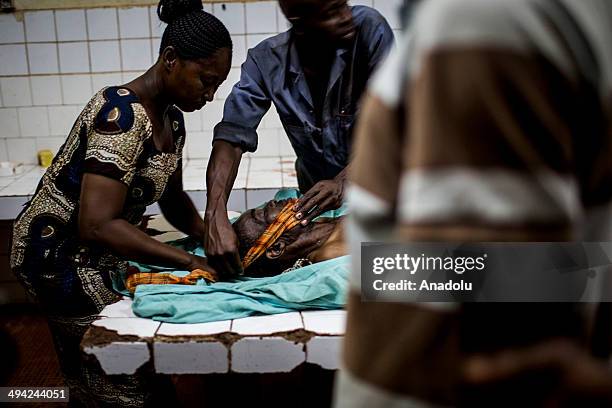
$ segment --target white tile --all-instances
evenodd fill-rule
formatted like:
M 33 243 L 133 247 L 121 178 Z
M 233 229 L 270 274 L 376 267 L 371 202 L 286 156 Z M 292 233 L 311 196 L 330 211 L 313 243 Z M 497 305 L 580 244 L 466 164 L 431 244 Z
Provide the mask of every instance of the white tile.
M 64 104 L 82 104 L 88 102 L 93 95 L 90 75 L 63 75 L 61 78 Z
M 121 73 L 109 73 L 107 74 L 92 74 L 92 80 L 93 92 L 97 92 L 103 88 L 107 86 L 115 86 L 123 84 Z
M 240 77 L 240 68 L 231 68 L 227 78 L 225 82 L 220 86 L 215 95 L 215 99 L 222 100 L 226 99 L 234 85 L 239 81 Z
M 199 342 L 193 341 L 177 343 L 156 341 L 153 346 L 153 352 L 156 372 L 164 374 L 201 374 L 224 373 L 229 372 L 229 352 L 227 346 L 219 342 Z
M 0 138 L 0 161 L 8 161 L 8 153 L 6 145 L 6 140 L 2 138 Z M 5 180 L 2 179 L 6 179 L 9 177 L 0 177 L 0 190 L 8 184 L 4 184 Z
M 118 33 L 116 9 L 114 8 L 95 8 L 86 10 L 88 35 L 90 40 L 115 39 L 119 38 Z
M 91 68 L 92 72 L 112 72 L 121 70 L 120 66 L 119 41 L 97 41 L 89 43 L 91 62 Z
M 83 345 L 83 351 L 87 354 L 94 355 L 104 372 L 110 375 L 133 374 L 143 365 L 150 360 L 149 345 L 145 342 L 116 342 L 101 346 L 95 346 Z
M 295 343 L 280 337 L 262 339 L 256 338 L 246 338 L 239 340 L 232 345 L 231 352 L 232 363 L 231 364 L 231 371 L 239 373 L 257 373 L 288 372 L 305 361 L 305 354 L 303 345 L 300 343 Z
M 275 108 L 272 106 L 264 116 L 261 126 L 268 129 L 277 129 L 282 128 L 282 124 L 279 116 Z
M 306 345 L 306 362 L 318 365 L 325 369 L 332 370 L 339 369 L 342 343 L 343 337 L 339 336 L 322 337 L 316 336 L 311 338 Z
M 12 78 L 0 78 L 0 85 L 4 106 L 8 107 L 17 106 L 30 106 L 32 102 L 30 90 L 30 83 L 28 77 L 18 77 Z
M 230 34 L 245 34 L 245 16 L 244 3 L 213 3 L 213 14 L 222 21 L 228 30 Z
M 212 149 L 212 131 L 205 131 L 203 132 L 191 132 L 187 135 L 186 144 L 186 156 L 190 159 L 197 159 L 208 158 Z
M 53 11 L 34 11 L 25 13 L 25 22 L 26 38 L 28 42 L 37 42 L 56 41 L 55 26 Z
M 28 74 L 28 70 L 25 45 L 21 44 L 14 44 L 10 45 L 0 45 L 0 75 L 17 75 Z
M 56 43 L 36 43 L 27 45 L 30 71 L 31 74 L 51 74 L 59 72 L 58 64 L 57 47 Z
M 167 24 L 158 19 L 157 12 L 157 6 L 151 6 L 149 9 L 150 15 L 151 33 L 153 38 L 158 38 L 162 36 L 164 31 Z
M 150 38 L 149 23 L 149 11 L 148 7 L 132 7 L 130 8 L 122 8 L 118 9 L 120 38 Z
M 264 171 L 273 171 L 282 169 L 282 164 L 280 158 L 252 158 L 251 160 L 250 171 L 255 171 L 259 172 Z
M 291 25 L 284 15 L 280 7 L 277 4 L 277 18 L 278 30 L 279 32 L 283 32 L 289 30 L 291 27 Z
M 262 1 L 256 2 L 246 3 L 246 33 L 277 33 L 276 16 L 276 2 L 272 1 Z
M 295 156 L 295 152 L 292 145 L 291 144 L 289 139 L 285 133 L 283 129 L 279 129 L 279 142 L 280 152 L 281 156 Z
M 240 335 L 246 336 L 253 335 L 267 335 L 275 333 L 287 332 L 304 328 L 303 326 L 301 318 L 298 312 L 291 312 L 282 314 L 259 316 L 254 316 L 240 319 L 236 319 L 233 321 L 231 331 Z
M 246 37 L 247 45 L 247 49 L 251 49 L 255 47 L 261 42 L 270 37 L 270 34 L 248 34 Z
M 18 120 L 17 109 L 13 108 L 2 108 L 0 111 L 0 138 L 12 138 L 20 136 L 19 124 Z
M 307 311 L 301 312 L 304 323 L 304 329 L 318 334 L 333 335 L 343 335 L 345 331 L 346 321 L 346 311 L 342 310 L 329 310 L 324 311 Z
M 30 78 L 32 90 L 33 102 L 34 105 L 62 105 L 60 77 L 56 75 L 50 76 L 34 76 Z
M 57 137 L 43 137 L 36 139 L 36 145 L 37 151 L 44 150 L 50 150 L 53 154 L 55 156 L 64 142 L 65 142 L 65 138 Z M 36 187 L 34 184 L 34 189 Z
M 202 109 L 201 119 L 202 117 L 202 130 L 213 130 L 216 125 L 222 120 L 224 104 L 224 101 L 214 100 L 214 101 L 207 103 L 205 107 Z
M 193 112 L 187 112 L 183 113 L 185 122 L 185 129 L 189 132 L 194 132 L 201 131 L 202 129 L 201 111 L 197 111 Z
M 280 156 L 279 139 L 278 133 L 276 129 L 258 129 L 258 147 L 255 153 L 255 157 L 276 157 Z
M 132 305 L 133 301 L 129 298 L 124 298 L 116 302 L 106 306 L 99 314 L 99 316 L 108 317 L 136 317 L 133 313 L 132 309 Z
M 121 68 L 125 71 L 144 70 L 148 69 L 151 65 L 152 58 L 151 53 L 151 45 L 149 39 L 134 39 L 132 40 L 121 40 L 121 52 L 123 64 Z
M 4 13 L 0 15 L 0 43 L 10 43 L 25 42 L 23 22 L 16 19 L 16 13 Z
M 159 57 L 159 50 L 161 42 L 161 38 L 152 38 L 151 41 L 151 50 L 152 59 L 153 63 L 156 62 Z
M 402 0 L 374 0 L 373 6 L 385 17 L 392 29 L 401 29 L 400 9 L 402 4 Z
M 233 46 L 232 67 L 239 67 L 245 62 L 246 58 L 246 35 L 231 35 Z
M 283 187 L 283 181 L 282 174 L 280 169 L 272 171 L 250 171 L 249 175 L 247 179 L 247 189 L 277 189 Z M 253 156 L 256 158 L 258 156 Z
M 203 10 L 207 12 L 208 13 L 212 14 L 213 12 L 213 7 L 212 3 L 206 3 L 204 4 L 203 5 Z
M 21 132 L 22 137 L 34 137 L 49 136 L 49 125 L 47 107 L 24 107 L 18 109 L 18 114 Z
M 143 75 L 144 72 L 140 71 L 137 72 L 131 71 L 127 72 L 123 72 L 122 75 L 122 82 L 124 83 L 128 83 L 142 75 Z
M 67 42 L 58 44 L 59 50 L 59 54 L 60 72 L 65 73 L 85 73 L 90 71 L 89 60 L 89 54 L 87 42 Z
M 279 189 L 275 188 L 271 189 L 264 189 L 246 190 L 246 208 L 254 208 L 274 198 L 274 196 L 278 190 Z
M 48 107 L 50 127 L 50 136 L 61 136 L 66 137 L 69 133 L 77 118 L 80 113 L 82 108 L 80 105 L 72 106 L 65 105 L 63 106 L 52 106 Z
M 112 331 L 116 331 L 119 336 L 123 335 L 143 337 L 153 337 L 160 323 L 149 319 L 139 318 L 125 318 L 121 317 L 117 318 L 111 318 L 109 317 L 94 321 L 91 325 L 102 327 Z
M 6 139 L 9 160 L 16 162 L 23 163 L 36 163 L 36 146 L 35 139 L 31 138 L 20 138 L 18 139 Z
M 157 336 L 209 336 L 231 331 L 230 330 L 231 324 L 231 320 L 224 320 L 226 321 L 192 324 L 184 324 L 162 323 L 157 332 Z
M 350 0 L 349 3 L 350 6 L 360 6 L 358 5 L 364 6 L 373 7 L 373 0 Z
M 58 41 L 80 41 L 87 40 L 87 33 L 85 15 L 85 11 L 81 9 L 77 10 L 56 10 L 55 13 Z

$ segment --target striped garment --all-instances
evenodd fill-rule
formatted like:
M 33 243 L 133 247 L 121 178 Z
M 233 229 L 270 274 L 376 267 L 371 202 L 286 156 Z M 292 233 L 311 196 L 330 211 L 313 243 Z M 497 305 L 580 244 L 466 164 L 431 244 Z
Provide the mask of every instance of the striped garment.
M 215 283 L 218 279 L 215 273 L 199 269 L 195 269 L 185 276 L 181 277 L 171 273 L 149 272 L 137 272 L 128 275 L 125 285 L 129 292 L 133 294 L 135 291 L 137 286 L 143 284 L 172 284 L 195 285 L 199 279 L 203 279 L 207 282 L 211 283 Z
M 460 386 L 461 364 L 466 353 L 497 350 L 517 344 L 529 344 L 553 335 L 572 336 L 602 354 L 609 352 L 609 342 L 597 332 L 603 305 L 547 304 L 411 304 L 360 302 L 360 242 L 386 241 L 611 241 L 612 235 L 612 2 L 608 0 L 425 0 L 415 12 L 410 29 L 375 77 L 362 106 L 350 175 L 348 235 L 353 261 L 343 362 L 336 389 L 336 407 L 456 406 L 464 397 Z
M 272 245 L 273 245 L 280 236 L 286 231 L 294 227 L 300 223 L 300 220 L 295 218 L 296 213 L 293 207 L 297 201 L 296 199 L 290 199 L 279 213 L 274 222 L 270 224 L 249 250 L 242 261 L 243 267 L 245 270 L 254 262 Z

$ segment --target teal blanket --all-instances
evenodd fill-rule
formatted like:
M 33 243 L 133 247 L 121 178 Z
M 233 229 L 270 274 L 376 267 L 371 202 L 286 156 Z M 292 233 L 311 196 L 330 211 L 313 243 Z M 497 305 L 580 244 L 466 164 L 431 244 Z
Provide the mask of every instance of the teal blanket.
M 350 257 L 346 256 L 297 269 L 277 276 L 262 278 L 240 278 L 230 282 L 221 282 L 207 285 L 205 281 L 201 279 L 196 286 L 180 285 L 139 285 L 134 294 L 133 310 L 136 315 L 164 322 L 179 323 L 199 323 L 233 319 L 259 314 L 274 314 L 307 309 L 332 309 L 343 308 L 345 301 Z M 169 243 L 201 256 L 205 255 L 201 245 L 196 245 L 189 237 Z M 142 271 L 170 272 L 183 277 L 189 271 L 181 271 L 141 264 L 130 263 Z M 275 196 L 276 200 L 298 197 L 299 193 L 294 189 L 280 189 Z M 113 279 L 113 285 L 118 292 L 129 295 L 124 286 L 125 277 L 118 274 Z M 316 218 L 335 218 L 345 215 L 347 211 L 344 205 L 339 209 L 327 212 Z
M 341 309 L 345 303 L 349 265 L 349 255 L 314 264 L 275 276 L 263 278 L 245 278 L 232 282 L 221 282 L 209 285 L 141 285 L 136 288 L 132 309 L 136 315 L 159 321 L 175 323 L 200 323 L 234 319 L 259 314 L 275 314 L 308 309 Z

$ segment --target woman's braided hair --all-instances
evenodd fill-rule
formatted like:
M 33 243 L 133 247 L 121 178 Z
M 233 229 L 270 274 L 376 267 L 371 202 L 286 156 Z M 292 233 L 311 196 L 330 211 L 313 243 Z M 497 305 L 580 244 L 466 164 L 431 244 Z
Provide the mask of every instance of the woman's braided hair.
M 161 0 L 158 5 L 157 12 L 159 19 L 168 24 L 162 36 L 160 47 L 160 54 L 167 46 L 173 46 L 180 57 L 186 59 L 208 58 L 218 50 L 222 48 L 232 48 L 232 41 L 228 31 L 221 21 L 211 14 L 204 11 L 201 0 Z

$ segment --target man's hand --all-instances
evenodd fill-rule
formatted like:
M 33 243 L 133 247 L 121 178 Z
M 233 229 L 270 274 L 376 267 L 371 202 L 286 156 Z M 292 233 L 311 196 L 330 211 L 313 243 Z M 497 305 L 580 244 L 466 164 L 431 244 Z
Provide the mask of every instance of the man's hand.
M 238 250 L 239 246 L 239 241 L 229 221 L 225 212 L 221 215 L 213 214 L 206 214 L 204 221 L 205 225 L 204 238 L 204 249 L 210 265 L 223 277 L 227 278 L 243 274 L 243 269 Z
M 538 374 L 552 376 L 556 381 L 551 390 L 539 390 L 550 406 L 565 406 L 570 402 L 577 402 L 601 404 L 608 407 L 612 402 L 612 373 L 603 362 L 598 361 L 574 344 L 566 340 L 553 340 L 522 349 L 513 349 L 490 356 L 478 356 L 468 359 L 464 368 L 464 378 L 467 383 L 474 386 L 505 383 L 514 381 L 528 375 Z
M 343 202 L 345 179 L 344 171 L 332 180 L 324 180 L 317 183 L 307 192 L 302 196 L 294 206 L 294 210 L 297 211 L 296 218 L 302 220 L 301 224 L 305 226 L 309 223 L 316 217 L 326 211 L 339 208 Z

